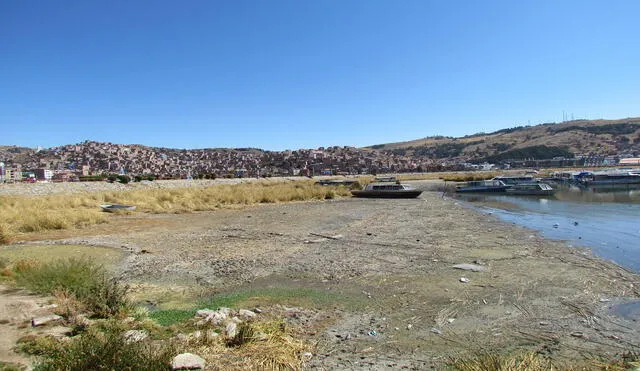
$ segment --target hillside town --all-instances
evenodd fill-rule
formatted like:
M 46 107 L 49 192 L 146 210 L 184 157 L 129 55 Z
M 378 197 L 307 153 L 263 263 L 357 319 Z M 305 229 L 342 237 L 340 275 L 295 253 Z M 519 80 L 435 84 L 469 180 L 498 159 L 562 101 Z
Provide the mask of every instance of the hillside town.
M 182 178 L 252 177 L 336 175 L 380 173 L 385 172 L 417 172 L 438 170 L 438 163 L 429 159 L 418 159 L 371 150 L 358 149 L 353 147 L 336 147 L 279 151 L 266 151 L 250 148 L 228 149 L 204 149 L 184 150 L 86 141 L 82 143 L 32 151 L 10 147 L 0 152 L 0 160 L 3 164 L 3 181 L 29 181 L 44 180 L 59 181 L 82 180 L 95 175 L 112 174 L 161 178 Z
M 232 178 L 285 176 L 348 175 L 388 173 L 422 172 L 452 170 L 487 170 L 497 167 L 503 168 L 578 167 L 612 166 L 631 161 L 629 165 L 637 165 L 632 160 L 610 155 L 577 156 L 572 158 L 559 157 L 544 160 L 528 159 L 509 160 L 498 163 L 473 163 L 460 159 L 441 159 L 406 155 L 367 148 L 341 147 L 337 146 L 324 148 L 277 151 L 267 151 L 250 148 L 224 149 L 175 149 L 87 141 L 77 144 L 35 150 L 17 147 L 5 147 L 0 152 L 0 181 L 11 182 L 102 180 L 108 175 L 125 175 L 133 178 L 157 179 Z

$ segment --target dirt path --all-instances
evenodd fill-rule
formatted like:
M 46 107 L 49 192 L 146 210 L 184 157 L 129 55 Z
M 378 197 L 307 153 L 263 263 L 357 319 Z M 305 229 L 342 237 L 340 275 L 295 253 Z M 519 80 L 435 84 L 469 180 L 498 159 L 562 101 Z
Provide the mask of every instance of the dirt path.
M 196 288 L 219 291 L 245 288 L 282 287 L 301 287 L 332 293 L 338 299 L 334 304 L 318 308 L 323 317 L 312 333 L 319 346 L 310 367 L 331 368 L 429 367 L 441 365 L 450 357 L 496 349 L 536 349 L 558 359 L 571 359 L 588 354 L 611 356 L 640 346 L 640 332 L 633 317 L 614 315 L 611 308 L 637 299 L 638 276 L 610 263 L 595 258 L 587 251 L 568 248 L 560 242 L 548 241 L 528 230 L 498 221 L 495 217 L 477 212 L 452 199 L 443 199 L 439 193 L 425 192 L 420 198 L 407 200 L 353 199 L 252 207 L 247 209 L 176 215 L 136 215 L 122 218 L 116 223 L 83 231 L 81 236 L 63 239 L 55 242 L 116 247 L 129 252 L 117 273 L 127 281 L 139 285 L 136 298 L 164 305 L 179 305 L 179 292 Z M 462 271 L 451 267 L 456 264 L 475 263 L 488 268 L 480 272 Z
M 37 332 L 31 328 L 30 322 L 32 318 L 50 314 L 50 310 L 47 306 L 49 299 L 33 295 L 30 295 L 27 291 L 13 289 L 5 285 L 0 284 L 0 361 L 24 365 L 30 365 L 31 361 L 21 354 L 15 352 L 14 348 L 18 339 L 27 334 Z

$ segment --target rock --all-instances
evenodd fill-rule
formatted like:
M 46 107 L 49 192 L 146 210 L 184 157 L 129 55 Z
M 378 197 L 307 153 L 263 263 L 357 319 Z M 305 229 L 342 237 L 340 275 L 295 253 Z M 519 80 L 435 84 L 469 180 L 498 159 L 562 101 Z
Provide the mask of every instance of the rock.
M 258 315 L 254 312 L 249 310 L 244 309 L 240 309 L 237 314 L 241 317 L 245 317 L 243 318 L 248 319 L 256 317 Z
M 47 324 L 51 322 L 57 321 L 62 319 L 62 317 L 58 315 L 51 315 L 47 316 L 39 317 L 32 319 L 31 323 L 33 327 L 42 326 Z
M 430 331 L 433 333 L 438 334 L 438 335 L 442 334 L 442 331 L 438 329 L 434 328 L 433 327 Z
M 455 318 L 449 318 L 448 317 L 447 322 L 451 324 L 452 323 L 455 321 Z
M 407 326 L 407 330 L 411 330 L 413 326 L 412 324 L 408 324 Z
M 539 325 L 543 326 L 547 326 L 551 323 L 545 321 L 541 321 L 540 323 L 539 321 Z
M 209 322 L 214 325 L 218 325 L 223 323 L 228 317 L 230 312 L 229 308 L 219 308 L 218 310 L 209 312 L 208 316 L 204 319 L 205 322 Z
M 310 352 L 306 352 L 302 354 L 302 357 L 306 360 L 310 360 L 313 356 L 314 355 Z
M 235 338 L 235 337 L 237 334 L 238 328 L 237 330 L 237 325 L 236 323 L 232 321 L 227 324 L 225 328 L 225 333 L 228 338 Z
M 453 268 L 458 269 L 476 272 L 479 272 L 487 270 L 488 268 L 482 265 L 463 263 L 465 264 L 458 264 L 453 266 Z
M 216 312 L 216 311 L 209 309 L 201 309 L 196 312 L 195 317 L 204 318 L 205 318 L 212 314 Z
M 126 343 L 132 343 L 141 341 L 147 338 L 148 334 L 144 331 L 140 330 L 127 330 L 123 335 L 124 338 Z
M 191 370 L 204 369 L 205 365 L 205 360 L 199 356 L 194 354 L 188 353 L 183 353 L 178 355 L 173 359 L 172 364 L 172 370 Z
M 553 228 L 558 228 L 559 226 L 558 222 L 557 224 L 556 222 L 553 226 Z
M 602 298 L 598 300 L 603 303 L 605 302 L 609 302 L 612 300 L 607 298 L 606 298 Z
M 471 281 L 470 280 L 464 277 L 462 277 L 458 280 L 463 283 L 467 283 Z

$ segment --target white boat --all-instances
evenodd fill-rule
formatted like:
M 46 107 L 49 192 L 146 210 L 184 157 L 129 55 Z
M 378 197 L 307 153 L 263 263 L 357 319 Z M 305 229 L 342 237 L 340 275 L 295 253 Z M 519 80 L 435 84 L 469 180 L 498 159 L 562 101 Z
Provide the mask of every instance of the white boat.
M 105 211 L 109 212 L 122 211 L 134 211 L 137 207 L 132 205 L 112 204 L 100 204 L 102 205 L 98 205 Z
M 386 182 L 384 183 L 369 183 L 364 189 L 351 191 L 352 195 L 356 197 L 377 198 L 416 198 L 423 192 L 410 185 L 397 183 L 390 183 Z
M 552 195 L 555 191 L 551 186 L 545 183 L 540 183 L 536 182 L 534 183 L 523 183 L 515 184 L 510 187 L 506 189 L 506 193 L 512 195 L 521 195 L 544 196 L 548 196 Z
M 635 169 L 630 170 L 624 170 L 596 172 L 585 172 L 580 174 L 579 181 L 585 185 L 589 186 L 604 185 L 633 184 L 640 184 L 640 172 Z
M 482 180 L 480 181 L 470 181 L 456 186 L 456 192 L 461 193 L 474 193 L 497 192 L 505 192 L 506 189 L 511 187 L 500 180 Z

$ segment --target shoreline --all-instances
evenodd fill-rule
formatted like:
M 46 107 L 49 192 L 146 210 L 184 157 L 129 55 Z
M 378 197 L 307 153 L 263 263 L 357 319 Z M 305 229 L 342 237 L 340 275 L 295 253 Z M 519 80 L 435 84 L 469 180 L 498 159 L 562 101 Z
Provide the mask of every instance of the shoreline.
M 608 307 L 637 300 L 638 275 L 592 255 L 589 250 L 565 247 L 560 241 L 544 239 L 537 232 L 499 220 L 495 215 L 483 214 L 452 199 L 442 199 L 439 192 L 425 192 L 420 198 L 411 200 L 341 199 L 326 201 L 258 205 L 235 210 L 221 210 L 183 214 L 135 214 L 114 219 L 111 223 L 63 233 L 44 233 L 41 239 L 58 244 L 112 247 L 127 253 L 117 274 L 138 288 L 134 294 L 137 300 L 155 302 L 160 310 L 193 300 L 190 291 L 231 292 L 246 290 L 292 290 L 300 288 L 333 294 L 337 301 L 312 308 L 322 320 L 309 320 L 309 335 L 318 346 L 309 367 L 318 368 L 401 367 L 440 367 L 447 357 L 459 357 L 488 349 L 519 350 L 544 350 L 552 359 L 572 361 L 588 354 L 611 357 L 640 344 L 640 327 L 635 320 L 618 316 Z M 480 273 L 452 268 L 455 264 L 476 264 L 488 268 Z M 322 238 L 313 234 L 339 237 Z

